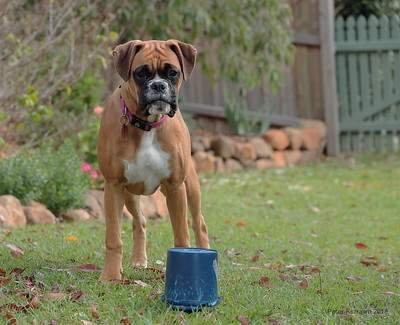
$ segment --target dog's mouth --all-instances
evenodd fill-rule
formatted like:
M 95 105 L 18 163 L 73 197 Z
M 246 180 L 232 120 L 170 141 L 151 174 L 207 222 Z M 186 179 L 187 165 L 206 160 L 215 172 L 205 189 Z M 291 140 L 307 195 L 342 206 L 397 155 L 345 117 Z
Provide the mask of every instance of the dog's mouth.
M 174 108 L 174 104 L 170 103 L 170 102 L 160 99 L 150 102 L 146 107 L 146 113 L 149 115 L 167 115 L 171 113 Z

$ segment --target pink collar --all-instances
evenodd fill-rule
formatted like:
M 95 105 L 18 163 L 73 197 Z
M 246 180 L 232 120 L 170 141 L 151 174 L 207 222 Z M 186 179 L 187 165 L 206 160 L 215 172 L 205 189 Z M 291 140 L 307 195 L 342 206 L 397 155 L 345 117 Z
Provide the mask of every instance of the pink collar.
M 147 121 L 140 118 L 130 112 L 121 94 L 120 96 L 120 100 L 121 114 L 120 121 L 123 126 L 128 126 L 126 125 L 131 124 L 136 127 L 145 131 L 149 131 L 154 128 L 158 127 L 169 118 L 168 117 L 167 115 L 163 115 L 158 121 L 152 122 Z

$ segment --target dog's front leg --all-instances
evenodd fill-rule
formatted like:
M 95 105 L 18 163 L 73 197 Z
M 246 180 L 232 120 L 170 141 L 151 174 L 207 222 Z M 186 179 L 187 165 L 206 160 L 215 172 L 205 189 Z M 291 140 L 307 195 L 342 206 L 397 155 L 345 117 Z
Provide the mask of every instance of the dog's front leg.
M 115 280 L 120 280 L 122 271 L 122 251 L 121 228 L 122 211 L 124 204 L 124 190 L 122 185 L 106 182 L 105 187 L 104 200 L 105 208 L 106 230 L 106 242 L 105 265 L 100 279 L 105 282 Z
M 181 183 L 179 184 L 165 184 L 162 188 L 162 192 L 165 194 L 170 217 L 174 235 L 174 247 L 190 247 L 190 242 L 189 231 L 187 215 L 187 200 L 185 184 Z

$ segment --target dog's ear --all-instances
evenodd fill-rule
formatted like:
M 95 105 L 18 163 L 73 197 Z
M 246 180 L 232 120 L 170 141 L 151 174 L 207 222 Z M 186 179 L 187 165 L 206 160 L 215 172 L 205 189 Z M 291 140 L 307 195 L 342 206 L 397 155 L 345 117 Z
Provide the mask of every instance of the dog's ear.
M 181 68 L 183 75 L 183 79 L 186 80 L 188 79 L 195 65 L 196 59 L 197 51 L 195 47 L 189 44 L 176 40 L 169 40 L 167 41 L 172 51 L 174 51 L 178 58 Z
M 131 74 L 130 67 L 134 57 L 143 46 L 143 42 L 139 40 L 132 40 L 120 45 L 116 46 L 112 53 L 115 67 L 117 71 L 124 81 L 128 80 Z

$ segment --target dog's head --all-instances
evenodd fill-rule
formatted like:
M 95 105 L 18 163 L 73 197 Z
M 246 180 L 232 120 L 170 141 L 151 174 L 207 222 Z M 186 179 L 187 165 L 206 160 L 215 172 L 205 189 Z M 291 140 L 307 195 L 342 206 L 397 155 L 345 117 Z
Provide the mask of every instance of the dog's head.
M 194 67 L 196 59 L 196 49 L 191 45 L 176 40 L 160 41 L 146 41 L 134 40 L 117 46 L 113 52 L 114 61 L 116 69 L 121 77 L 134 89 L 140 111 L 146 115 L 166 114 L 173 116 L 177 106 L 177 98 L 179 90 L 183 80 L 187 80 Z

